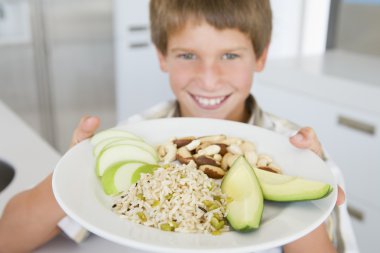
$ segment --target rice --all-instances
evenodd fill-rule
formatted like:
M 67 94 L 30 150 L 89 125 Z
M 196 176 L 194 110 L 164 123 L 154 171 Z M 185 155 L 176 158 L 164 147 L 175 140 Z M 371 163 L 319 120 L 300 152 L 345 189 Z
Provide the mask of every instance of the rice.
M 161 167 L 155 170 L 153 174 L 142 174 L 140 180 L 114 200 L 113 210 L 122 217 L 140 224 L 168 231 L 208 233 L 217 234 L 220 232 L 230 230 L 225 223 L 227 197 L 222 193 L 219 182 L 210 178 L 201 171 L 197 169 L 195 163 L 190 163 L 187 165 L 172 163 L 165 168 Z

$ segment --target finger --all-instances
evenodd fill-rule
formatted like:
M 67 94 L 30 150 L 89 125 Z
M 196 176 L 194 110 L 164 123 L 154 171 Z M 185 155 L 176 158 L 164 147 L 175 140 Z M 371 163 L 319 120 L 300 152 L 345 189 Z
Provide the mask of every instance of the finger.
M 93 136 L 96 130 L 99 126 L 100 124 L 100 120 L 98 117 L 94 116 L 86 116 L 82 117 L 77 127 L 74 131 L 71 143 L 71 147 L 84 140 Z
M 345 199 L 346 199 L 344 190 L 339 186 L 338 187 L 338 191 L 336 205 L 339 206 L 345 203 Z
M 315 153 L 319 156 L 322 157 L 322 147 L 315 132 L 312 128 L 308 127 L 304 127 L 299 130 L 295 136 L 290 137 L 290 142 L 295 146 L 298 148 L 307 149 L 309 149 Z

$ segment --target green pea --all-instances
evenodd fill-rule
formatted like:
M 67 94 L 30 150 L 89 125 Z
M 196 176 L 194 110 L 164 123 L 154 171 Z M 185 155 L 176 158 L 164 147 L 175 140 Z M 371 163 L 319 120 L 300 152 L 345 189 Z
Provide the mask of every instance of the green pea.
M 147 219 L 144 213 L 142 212 L 138 212 L 137 214 L 140 219 L 142 222 L 146 222 L 147 220 Z
M 170 226 L 170 224 L 166 223 L 160 225 L 160 229 L 164 231 L 174 231 L 174 227 Z

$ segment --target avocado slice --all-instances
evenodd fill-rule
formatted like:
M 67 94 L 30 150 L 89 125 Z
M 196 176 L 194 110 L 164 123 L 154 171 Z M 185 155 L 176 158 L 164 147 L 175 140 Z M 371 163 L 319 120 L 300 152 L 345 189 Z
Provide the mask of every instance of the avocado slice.
M 232 199 L 227 205 L 227 219 L 233 229 L 244 232 L 256 229 L 260 226 L 264 205 L 264 202 L 261 188 L 257 178 L 253 169 L 243 156 L 239 156 L 235 161 L 223 179 L 221 186 L 222 192 Z
M 280 174 L 270 172 L 256 168 L 254 168 L 255 173 L 260 183 L 264 198 L 266 200 L 281 202 L 290 201 L 298 201 L 313 200 L 322 198 L 328 196 L 332 192 L 333 188 L 330 184 L 322 182 L 304 179 L 299 177 Z

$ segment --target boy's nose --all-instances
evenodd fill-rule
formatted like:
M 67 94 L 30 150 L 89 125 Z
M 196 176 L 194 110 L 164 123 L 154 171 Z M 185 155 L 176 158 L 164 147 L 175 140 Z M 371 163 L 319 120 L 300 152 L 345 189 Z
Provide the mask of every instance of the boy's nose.
M 218 87 L 221 75 L 221 70 L 219 65 L 215 62 L 206 62 L 202 63 L 200 68 L 198 74 L 200 81 L 201 86 L 205 89 L 209 90 L 213 90 Z

